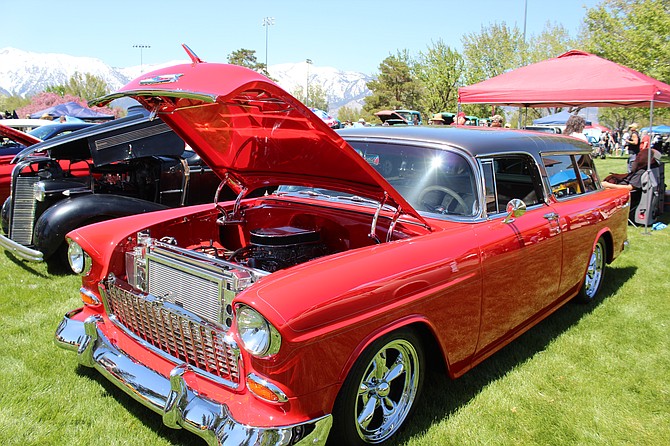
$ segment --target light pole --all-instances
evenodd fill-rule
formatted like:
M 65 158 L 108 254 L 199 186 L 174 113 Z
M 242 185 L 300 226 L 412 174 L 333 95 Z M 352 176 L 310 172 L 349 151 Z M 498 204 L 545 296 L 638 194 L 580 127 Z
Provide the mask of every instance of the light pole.
M 264 17 L 262 23 L 262 24 L 265 28 L 266 32 L 265 33 L 265 68 L 268 72 L 269 74 L 268 67 L 268 34 L 269 26 L 274 25 L 275 21 L 274 17 Z
M 309 107 L 309 68 L 312 63 L 312 60 L 308 58 L 306 61 L 307 72 L 306 81 L 306 86 L 305 105 Z
M 147 49 L 152 47 L 150 45 L 140 44 L 136 44 L 132 46 L 134 47 L 132 48 L 139 48 L 140 50 L 141 73 L 142 71 L 143 73 L 143 49 Z

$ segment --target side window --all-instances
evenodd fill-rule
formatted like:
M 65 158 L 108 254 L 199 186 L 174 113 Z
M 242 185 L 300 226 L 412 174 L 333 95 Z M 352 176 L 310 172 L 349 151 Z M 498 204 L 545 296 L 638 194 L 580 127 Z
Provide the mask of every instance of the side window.
M 576 156 L 576 160 L 579 170 L 581 174 L 582 181 L 586 192 L 594 191 L 600 189 L 600 181 L 593 163 L 591 156 L 584 154 Z
M 534 160 L 529 155 L 506 155 L 483 160 L 482 165 L 484 176 L 487 212 L 493 214 L 504 212 L 509 201 L 516 198 L 523 200 L 528 207 L 542 203 L 543 197 L 540 175 Z
M 552 193 L 559 199 L 581 194 L 598 189 L 599 181 L 591 159 L 586 155 L 545 155 L 543 160 L 547 173 Z

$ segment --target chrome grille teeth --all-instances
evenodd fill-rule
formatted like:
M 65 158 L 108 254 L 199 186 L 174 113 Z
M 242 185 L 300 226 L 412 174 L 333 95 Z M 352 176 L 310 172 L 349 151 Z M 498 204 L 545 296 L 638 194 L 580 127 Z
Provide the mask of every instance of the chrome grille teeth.
M 224 333 L 214 327 L 196 322 L 166 308 L 161 304 L 147 299 L 112 284 L 108 288 L 108 302 L 112 313 L 126 329 L 155 347 L 199 369 L 234 383 L 239 383 L 238 355 L 224 337 Z

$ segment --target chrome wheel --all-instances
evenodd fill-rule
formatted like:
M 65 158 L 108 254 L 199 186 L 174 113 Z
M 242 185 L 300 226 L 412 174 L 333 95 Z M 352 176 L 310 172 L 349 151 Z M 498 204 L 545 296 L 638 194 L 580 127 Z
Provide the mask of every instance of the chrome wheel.
M 577 297 L 578 301 L 586 303 L 594 299 L 599 291 L 604 280 L 606 260 L 607 255 L 606 246 L 604 241 L 601 237 L 596 244 L 588 263 L 583 285 Z
M 375 355 L 367 366 L 363 374 L 358 387 L 358 393 L 354 406 L 355 425 L 359 436 L 365 442 L 374 444 L 383 442 L 396 432 L 409 413 L 412 407 L 419 388 L 420 361 L 417 351 L 412 343 L 404 339 L 395 339 L 382 347 Z

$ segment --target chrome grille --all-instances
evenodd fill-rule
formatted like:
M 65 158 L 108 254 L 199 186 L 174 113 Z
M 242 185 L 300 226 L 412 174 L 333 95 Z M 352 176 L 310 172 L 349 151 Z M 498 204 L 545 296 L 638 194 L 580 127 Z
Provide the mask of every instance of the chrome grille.
M 113 282 L 106 289 L 107 304 L 111 313 L 124 328 L 156 348 L 205 372 L 228 381 L 231 387 L 240 382 L 239 369 L 239 350 L 235 344 L 226 340 L 226 333 L 221 329 L 204 321 L 199 321 L 151 295 L 138 294 Z
M 19 176 L 15 178 L 15 184 L 12 196 L 12 214 L 10 224 L 10 238 L 16 242 L 25 245 L 31 245 L 33 232 L 36 203 L 34 196 L 34 185 L 40 178 L 33 176 Z
M 159 296 L 209 321 L 221 323 L 226 319 L 222 317 L 222 278 L 214 275 L 204 275 L 200 277 L 192 274 L 193 271 L 184 271 L 176 267 L 157 261 L 149 255 L 148 268 L 148 292 L 155 296 Z

